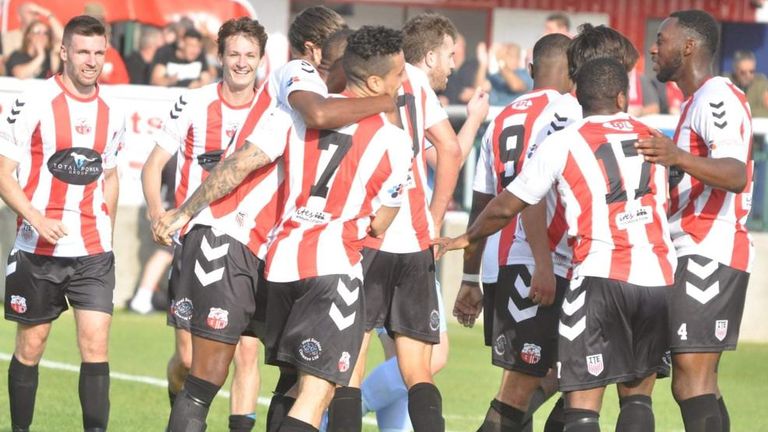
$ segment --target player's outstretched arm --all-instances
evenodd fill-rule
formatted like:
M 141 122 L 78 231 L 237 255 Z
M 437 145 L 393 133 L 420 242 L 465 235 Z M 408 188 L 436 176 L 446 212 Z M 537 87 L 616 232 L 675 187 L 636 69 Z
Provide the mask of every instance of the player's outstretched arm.
M 658 131 L 652 130 L 653 137 L 647 139 L 639 140 L 636 145 L 637 151 L 644 156 L 646 161 L 663 165 L 669 167 L 676 167 L 680 169 L 709 186 L 726 190 L 735 193 L 741 193 L 747 185 L 746 164 L 736 159 L 727 157 L 723 158 L 714 158 L 695 156 L 681 149 L 670 139 Z
M 14 176 L 18 163 L 11 159 L 0 155 L 0 198 L 16 213 L 31 224 L 42 238 L 47 242 L 51 244 L 56 244 L 58 240 L 68 234 L 66 226 L 59 220 L 47 218 L 36 209 L 32 205 Z
M 390 112 L 396 109 L 395 100 L 391 97 L 386 95 L 361 98 L 327 98 L 319 94 L 309 91 L 299 91 L 292 92 L 287 98 L 292 108 L 302 116 L 308 128 L 321 129 L 332 129 L 351 124 L 370 116 L 383 112 Z
M 462 153 L 457 137 L 448 120 L 444 119 L 426 130 L 426 138 L 434 145 L 437 155 L 434 190 L 430 205 L 430 212 L 435 224 L 435 233 L 439 235 L 444 215 L 452 199 L 461 166 L 463 162 Z
M 554 303 L 556 283 L 554 273 L 547 226 L 547 212 L 546 201 L 542 200 L 538 203 L 523 210 L 521 214 L 521 219 L 525 230 L 526 238 L 531 248 L 535 266 L 531 281 L 529 296 L 533 302 L 548 306 Z
M 273 162 L 261 149 L 247 140 L 242 147 L 217 164 L 210 174 L 195 191 L 178 209 L 167 212 L 153 225 L 153 235 L 156 242 L 166 245 L 170 245 L 171 240 L 170 236 L 185 225 L 195 214 L 212 202 L 226 195 L 242 182 L 250 173 Z
M 467 112 L 467 116 L 465 121 L 457 135 L 462 154 L 462 161 L 466 159 L 474 145 L 475 138 L 479 129 L 487 117 L 489 110 L 489 94 L 480 88 L 477 88 L 468 103 L 466 108 Z
M 143 192 L 147 205 L 147 218 L 153 223 L 164 214 L 165 210 L 163 206 L 161 193 L 162 171 L 166 163 L 171 159 L 172 155 L 157 144 L 148 157 L 142 170 L 142 186 Z

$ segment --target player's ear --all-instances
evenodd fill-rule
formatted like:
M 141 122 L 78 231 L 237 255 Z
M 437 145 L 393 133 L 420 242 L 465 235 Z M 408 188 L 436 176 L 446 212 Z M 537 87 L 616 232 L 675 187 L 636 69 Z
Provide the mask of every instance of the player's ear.
M 426 54 L 424 59 L 426 67 L 433 68 L 436 63 L 437 58 L 437 54 L 433 50 L 429 50 Z
M 628 106 L 628 99 L 626 93 L 627 92 L 620 92 L 617 96 L 616 100 L 617 108 L 622 112 L 627 112 Z
M 528 71 L 531 78 L 532 76 L 532 79 L 535 75 L 535 67 L 532 61 L 528 65 Z
M 372 93 L 376 95 L 380 95 L 384 93 L 384 82 L 381 76 L 374 75 L 370 75 L 366 80 L 366 84 L 368 88 Z
M 66 62 L 68 60 L 67 49 L 66 51 L 66 46 L 62 44 L 60 48 L 59 55 L 60 59 L 62 62 Z

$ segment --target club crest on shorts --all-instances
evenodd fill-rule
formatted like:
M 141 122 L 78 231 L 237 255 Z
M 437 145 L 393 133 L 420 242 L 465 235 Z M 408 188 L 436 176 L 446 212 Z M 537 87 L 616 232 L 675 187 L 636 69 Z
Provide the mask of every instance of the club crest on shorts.
M 506 338 L 504 334 L 498 336 L 494 344 L 493 349 L 496 354 L 500 356 L 504 354 L 506 350 Z
M 216 330 L 220 330 L 225 328 L 228 324 L 228 311 L 220 308 L 215 308 L 210 308 L 208 316 L 206 320 L 206 324 L 211 328 Z
M 301 342 L 299 347 L 298 352 L 301 358 L 306 361 L 313 361 L 318 360 L 320 356 L 322 351 L 322 346 L 316 339 L 312 338 L 308 338 Z
M 724 340 L 727 334 L 728 326 L 728 320 L 717 320 L 715 324 L 715 334 L 716 338 L 720 341 Z
M 341 356 L 338 362 L 338 368 L 339 372 L 343 373 L 348 371 L 350 366 L 350 356 L 349 352 L 345 351 L 344 351 Z
M 11 295 L 10 306 L 13 311 L 19 314 L 23 314 L 27 311 L 27 307 L 26 298 L 22 296 Z
M 604 369 L 603 359 L 602 354 L 598 354 L 592 355 L 586 357 L 587 370 L 591 375 L 596 376 L 600 375 Z
M 437 310 L 433 310 L 430 314 L 430 319 L 429 326 L 432 331 L 436 331 L 439 329 L 440 325 L 440 316 L 438 311 Z
M 529 364 L 536 364 L 540 361 L 541 357 L 541 347 L 535 344 L 529 343 L 524 343 L 523 347 L 520 354 L 522 360 Z
M 172 311 L 173 315 L 180 319 L 187 321 L 191 318 L 193 311 L 193 304 L 191 300 L 185 297 L 174 302 L 172 306 Z

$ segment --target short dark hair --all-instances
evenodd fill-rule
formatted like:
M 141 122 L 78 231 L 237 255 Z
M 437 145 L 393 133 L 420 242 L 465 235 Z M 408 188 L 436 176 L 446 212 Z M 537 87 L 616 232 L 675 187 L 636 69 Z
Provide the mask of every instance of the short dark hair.
M 354 31 L 348 28 L 346 28 L 333 33 L 328 37 L 322 46 L 322 55 L 323 59 L 333 54 L 339 53 L 340 54 L 337 58 L 341 58 L 346 48 L 348 38 Z
M 624 66 L 614 58 L 604 57 L 591 60 L 584 64 L 579 70 L 576 77 L 576 97 L 585 112 L 605 108 L 611 108 L 615 106 L 616 97 L 621 93 L 627 94 L 629 85 L 628 76 Z
M 639 53 L 631 42 L 623 35 L 617 31 L 604 25 L 593 26 L 587 23 L 579 26 L 579 33 L 571 42 L 567 51 L 569 67 L 569 76 L 574 80 L 580 68 L 590 60 L 605 57 L 612 58 L 620 62 L 628 73 L 633 69 L 639 57 Z
M 532 59 L 533 64 L 536 65 L 549 59 L 566 54 L 566 53 L 571 41 L 569 37 L 559 33 L 553 33 L 542 37 L 536 42 L 533 48 Z
M 327 7 L 323 6 L 313 6 L 302 10 L 294 19 L 290 27 L 288 36 L 291 48 L 300 53 L 305 53 L 304 42 L 311 42 L 320 48 L 329 36 L 337 31 L 348 27 L 343 19 L 338 13 Z
M 402 51 L 403 43 L 403 32 L 382 26 L 363 26 L 348 37 L 347 44 L 343 59 L 343 67 L 348 80 L 357 84 L 361 84 L 371 75 L 384 76 L 389 72 L 392 66 L 390 57 Z
M 219 29 L 217 41 L 219 55 L 223 56 L 225 51 L 226 39 L 236 35 L 241 34 L 247 38 L 258 41 L 260 57 L 265 54 L 265 49 L 268 37 L 264 27 L 256 20 L 247 17 L 227 20 Z
M 403 50 L 406 62 L 413 64 L 417 63 L 424 59 L 427 53 L 436 49 L 442 45 L 446 34 L 455 41 L 458 33 L 453 23 L 445 16 L 433 13 L 425 13 L 416 16 L 407 21 L 403 28 Z
M 203 38 L 203 36 L 201 32 L 193 28 L 189 29 L 187 29 L 184 34 L 183 38 L 192 38 L 200 40 L 204 39 Z
M 551 14 L 547 16 L 546 21 L 553 21 L 564 27 L 568 30 L 570 30 L 570 20 L 568 16 L 564 13 L 560 12 L 556 12 Z
M 64 45 L 68 45 L 71 41 L 73 35 L 90 36 L 106 36 L 106 29 L 103 23 L 94 17 L 87 15 L 81 15 L 75 17 L 68 21 L 64 28 L 62 40 Z
M 716 21 L 713 16 L 703 10 L 684 10 L 671 13 L 670 17 L 677 18 L 679 25 L 695 35 L 696 38 L 703 42 L 711 55 L 715 54 L 719 47 L 719 29 Z

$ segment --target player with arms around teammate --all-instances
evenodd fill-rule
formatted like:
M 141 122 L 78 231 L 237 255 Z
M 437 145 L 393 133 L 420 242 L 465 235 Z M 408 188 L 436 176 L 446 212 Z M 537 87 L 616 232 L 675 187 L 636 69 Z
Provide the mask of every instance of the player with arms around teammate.
M 606 384 L 617 383 L 621 406 L 617 430 L 653 430 L 653 418 L 650 395 L 658 372 L 665 370 L 663 359 L 666 349 L 666 297 L 668 288 L 673 282 L 675 262 L 666 216 L 667 171 L 664 166 L 646 162 L 635 148 L 636 140 L 651 136 L 650 129 L 626 114 L 628 79 L 625 68 L 614 59 L 600 58 L 587 63 L 578 73 L 576 83 L 577 98 L 584 110 L 584 119 L 545 139 L 517 178 L 488 205 L 464 235 L 446 242 L 448 249 L 477 248 L 478 240 L 500 229 L 529 204 L 534 204 L 544 197 L 555 183 L 565 207 L 565 214 L 574 247 L 573 276 L 564 300 L 560 319 L 558 349 L 560 388 L 566 395 L 565 430 L 592 432 L 599 430 L 599 413 Z
M 7 265 L 5 304 L 5 318 L 18 322 L 15 351 L 9 367 L 9 393 L 12 431 L 28 431 L 32 421 L 38 380 L 38 367 L 52 323 L 67 308 L 67 302 L 73 307 L 81 359 L 79 389 L 84 431 L 103 431 L 107 428 L 109 413 L 109 367 L 107 350 L 115 280 L 112 238 L 118 195 L 116 157 L 124 135 L 124 115 L 105 91 L 96 84 L 102 69 L 107 45 L 104 25 L 90 16 L 78 16 L 69 21 L 65 27 L 60 55 L 64 73 L 52 77 L 17 99 L 0 127 L 0 196 L 19 216 L 17 237 Z
M 487 294 L 494 296 L 486 313 L 492 315 L 492 362 L 504 369 L 500 388 L 487 413 L 480 431 L 522 431 L 531 397 L 557 359 L 557 329 L 560 307 L 568 281 L 571 253 L 565 234 L 567 226 L 556 190 L 552 189 L 543 202 L 542 226 L 539 232 L 528 230 L 530 220 L 514 219 L 489 246 L 497 260 L 489 267 L 498 267 L 498 285 Z M 562 34 L 543 36 L 534 46 L 531 70 L 534 81 L 534 90 L 511 103 L 492 121 L 483 139 L 476 172 L 471 222 L 483 210 L 489 201 L 517 177 L 540 143 L 551 131 L 553 121 L 544 112 L 571 89 L 566 51 L 571 40 Z M 470 304 L 480 305 L 479 300 L 483 295 L 477 281 L 462 281 L 462 293 L 457 299 L 454 313 L 462 324 L 472 325 L 479 311 Z M 465 254 L 464 274 L 478 276 L 483 248 L 481 247 Z M 524 216 L 535 208 L 526 208 Z
M 147 160 L 143 173 L 143 187 L 148 206 L 149 216 L 154 225 L 164 214 L 160 192 L 160 178 L 163 167 L 173 154 L 179 154 L 176 170 L 176 202 L 180 204 L 193 193 L 225 154 L 234 150 L 236 137 L 250 132 L 254 124 L 247 124 L 246 119 L 253 106 L 270 104 L 266 94 L 257 101 L 255 84 L 257 67 L 263 55 L 267 39 L 266 31 L 257 21 L 246 18 L 226 21 L 219 30 L 218 39 L 219 56 L 223 71 L 223 81 L 184 93 L 174 104 L 162 131 L 157 136 L 157 144 Z M 194 252 L 219 250 L 209 244 L 209 248 L 201 247 L 201 239 L 197 237 L 197 243 L 186 253 L 180 242 L 176 244 L 170 283 L 170 305 L 168 323 L 175 327 L 176 349 L 168 364 L 169 395 L 172 407 L 193 363 L 193 338 L 190 333 L 190 325 L 200 324 L 192 318 L 210 311 L 202 310 L 195 300 L 195 294 L 199 294 L 201 283 L 205 282 L 209 292 L 231 287 L 221 285 L 233 280 L 234 276 L 214 282 L 213 277 L 215 271 L 232 263 L 225 260 L 234 256 L 218 257 L 215 252 L 206 253 L 198 259 Z M 228 339 L 217 352 L 223 356 L 219 359 L 227 370 L 231 359 L 226 359 L 230 342 L 237 342 L 234 358 L 235 369 L 230 404 L 230 431 L 250 431 L 254 425 L 255 407 L 259 385 L 258 360 L 258 327 L 253 320 L 235 341 Z M 244 209 L 238 222 L 232 219 L 221 223 L 228 212 L 220 211 L 209 212 L 208 217 L 201 225 L 223 227 L 223 231 L 234 236 L 233 249 L 243 244 L 249 245 L 248 234 L 255 221 L 252 209 Z M 237 317 L 231 315 L 232 325 L 226 327 L 228 332 L 238 328 Z M 198 358 L 208 358 L 200 347 L 194 352 L 199 353 Z M 254 254 L 258 252 L 259 244 L 253 244 Z M 272 226 L 262 226 L 263 231 L 268 231 Z M 256 276 L 258 265 L 251 272 Z M 249 256 L 244 250 L 239 256 Z M 272 225 L 277 217 L 272 216 Z M 248 304 L 243 300 L 238 305 Z
M 686 97 L 673 141 L 660 135 L 640 142 L 638 148 L 647 160 L 670 166 L 670 230 L 679 261 L 669 308 L 669 332 L 673 369 L 672 392 L 679 405 L 687 432 L 730 430 L 729 416 L 717 382 L 717 368 L 723 351 L 735 349 L 754 255 L 753 244 L 745 226 L 751 203 L 753 163 L 751 157 L 751 114 L 745 96 L 729 79 L 714 76 L 713 65 L 719 42 L 717 23 L 708 13 L 697 10 L 673 12 L 662 24 L 651 52 L 658 80 L 676 82 Z

